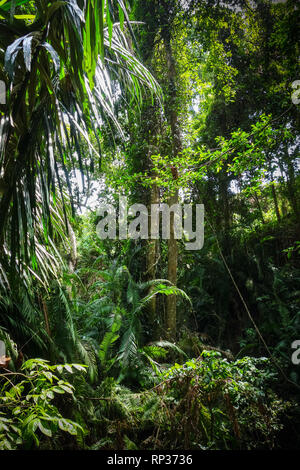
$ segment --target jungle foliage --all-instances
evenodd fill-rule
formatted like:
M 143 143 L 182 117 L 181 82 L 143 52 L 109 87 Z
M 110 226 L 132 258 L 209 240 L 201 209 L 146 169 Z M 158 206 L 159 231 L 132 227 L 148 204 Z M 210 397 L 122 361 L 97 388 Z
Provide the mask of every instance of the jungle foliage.
M 300 341 L 299 136 L 299 5 L 296 0 L 276 1 L 160 0 L 38 0 L 0 1 L 0 80 L 5 90 L 0 99 L 0 450 L 28 449 L 159 450 L 272 449 L 300 447 L 300 368 L 293 343 Z M 119 204 L 119 196 L 126 196 L 129 204 L 205 204 L 204 247 L 191 252 L 174 235 L 174 219 L 170 224 L 170 239 L 99 239 L 96 228 L 102 216 L 97 212 L 101 204 Z

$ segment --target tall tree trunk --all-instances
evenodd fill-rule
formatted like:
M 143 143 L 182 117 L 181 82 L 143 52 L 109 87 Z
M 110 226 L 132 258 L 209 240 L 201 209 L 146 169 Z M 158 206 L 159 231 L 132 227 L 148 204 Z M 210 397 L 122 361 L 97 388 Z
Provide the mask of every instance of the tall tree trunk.
M 271 188 L 271 190 L 274 203 L 276 216 L 277 217 L 277 221 L 280 222 L 281 218 L 280 213 L 277 196 L 274 182 L 272 177 Z
M 167 113 L 167 117 L 170 125 L 172 138 L 172 151 L 174 158 L 178 155 L 182 149 L 181 134 L 178 116 L 177 101 L 176 76 L 176 65 L 171 44 L 170 30 L 168 29 L 164 31 L 163 36 L 167 60 L 168 76 L 168 93 L 166 109 Z M 172 284 L 176 286 L 177 282 L 178 246 L 177 245 L 177 241 L 174 236 L 174 214 L 171 212 L 170 223 L 170 238 L 168 241 L 168 279 Z M 171 295 L 167 297 L 167 302 L 166 323 L 167 335 L 170 340 L 175 340 L 176 336 L 176 295 Z M 178 203 L 178 190 L 177 190 L 170 195 L 168 203 L 170 206 Z
M 158 240 L 154 239 L 150 239 L 147 244 L 147 260 L 146 258 L 147 266 L 147 278 L 150 282 L 156 278 L 157 265 L 158 257 Z M 149 303 L 148 307 L 150 324 L 153 329 L 153 336 L 156 338 L 158 331 L 158 323 L 157 310 L 156 306 L 157 304 L 157 300 L 156 296 L 153 296 Z M 149 231 L 151 226 L 151 204 L 159 204 L 159 190 L 156 184 L 151 187 L 150 198 L 150 206 L 148 210 L 149 218 Z M 154 286 L 150 286 L 149 290 L 149 294 L 154 290 Z
M 220 173 L 219 188 L 220 200 L 221 212 L 223 215 L 223 223 L 225 235 L 229 232 L 231 222 L 230 218 L 231 218 L 229 203 L 229 179 L 226 172 L 226 167 L 222 173 L 221 175 Z
M 157 176 L 153 170 L 153 163 L 151 156 L 159 153 L 159 143 L 157 137 L 161 132 L 161 122 L 160 109 L 157 102 L 155 105 L 148 108 L 145 118 L 147 133 L 146 131 L 148 150 L 148 155 L 147 162 L 148 170 L 155 182 L 155 176 Z M 159 255 L 159 243 L 157 239 L 150 239 L 147 241 L 146 248 L 146 281 L 152 281 L 156 279 L 158 257 Z M 160 318 L 157 311 L 157 297 L 153 296 L 148 305 L 149 323 L 152 330 L 151 335 L 153 339 L 158 339 L 159 332 Z M 153 183 L 148 194 L 148 221 L 149 233 L 151 230 L 152 223 L 151 216 L 151 205 L 160 203 L 160 194 L 159 189 L 156 183 Z M 153 284 L 148 290 L 148 294 L 152 293 L 155 287 Z
M 274 203 L 276 216 L 278 222 L 280 222 L 281 218 L 279 208 L 277 196 L 274 182 L 273 180 L 271 183 L 271 189 Z
M 298 211 L 299 213 L 296 194 L 295 175 L 294 167 L 289 154 L 288 146 L 286 144 L 286 155 L 287 167 L 288 171 L 287 172 L 287 185 L 289 200 L 293 211 L 296 217 L 298 216 Z
M 275 185 L 272 168 L 271 161 L 269 161 L 269 167 L 271 183 L 271 191 L 274 204 L 277 221 L 279 222 L 281 221 L 281 217 L 279 207 L 277 196 L 276 192 Z
M 254 195 L 258 210 L 259 210 L 260 216 L 263 224 L 265 224 L 265 221 L 262 208 L 260 202 L 259 198 L 257 193 L 255 191 Z
M 177 241 L 174 236 L 174 213 L 171 213 L 170 220 L 170 238 L 168 241 L 168 279 L 172 284 L 177 285 L 177 274 L 178 254 L 178 250 Z M 170 340 L 175 340 L 176 336 L 176 295 L 171 295 L 167 297 L 167 317 L 166 319 L 167 335 Z M 169 205 L 178 204 L 178 190 L 169 199 Z

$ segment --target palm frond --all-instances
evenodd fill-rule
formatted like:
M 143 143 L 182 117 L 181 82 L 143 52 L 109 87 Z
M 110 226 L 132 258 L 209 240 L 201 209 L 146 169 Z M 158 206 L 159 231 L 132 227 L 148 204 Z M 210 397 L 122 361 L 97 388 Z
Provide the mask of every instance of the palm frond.
M 152 93 L 160 94 L 157 82 L 135 56 L 122 21 L 113 27 L 114 13 L 113 4 L 109 0 L 104 10 L 104 0 L 95 0 L 88 2 L 69 0 L 62 2 L 48 2 L 42 0 L 38 2 L 3 2 L 0 7 L 0 50 L 5 51 L 4 66 L 0 67 L 0 76 L 4 78 L 7 86 L 7 104 L 0 107 L 3 114 L 0 139 L 0 175 L 7 187 L 0 201 L 0 246 L 6 245 L 12 267 L 16 262 L 26 265 L 31 264 L 27 277 L 36 272 L 36 278 L 45 283 L 48 272 L 52 277 L 57 267 L 54 258 L 48 256 L 47 264 L 43 262 L 47 256 L 41 247 L 36 251 L 37 242 L 44 243 L 48 248 L 56 237 L 64 236 L 60 223 L 55 224 L 52 217 L 59 194 L 62 208 L 62 217 L 66 224 L 67 199 L 63 188 L 68 187 L 71 206 L 75 207 L 67 170 L 70 162 L 74 169 L 79 165 L 83 181 L 88 172 L 87 158 L 81 154 L 81 142 L 87 142 L 89 150 L 89 162 L 102 157 L 98 136 L 99 129 L 108 124 L 113 126 L 122 135 L 122 130 L 114 111 L 115 105 L 121 93 L 140 103 L 144 88 L 150 89 Z M 15 16 L 7 17 L 8 6 L 14 4 L 17 9 L 25 6 L 35 13 L 34 22 Z M 122 18 L 128 18 L 123 1 L 117 1 Z M 2 272 L 7 272 L 3 262 L 0 271 L 0 283 L 6 282 Z M 40 220 L 43 226 L 36 241 L 36 234 Z M 93 144 L 98 141 L 98 148 Z

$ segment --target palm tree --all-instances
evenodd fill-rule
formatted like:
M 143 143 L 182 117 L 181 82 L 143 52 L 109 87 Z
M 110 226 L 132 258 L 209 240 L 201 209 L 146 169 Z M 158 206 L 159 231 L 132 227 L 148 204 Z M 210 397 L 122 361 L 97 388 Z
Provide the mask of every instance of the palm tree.
M 79 316 L 85 339 L 89 339 L 98 351 L 102 365 L 108 369 L 117 364 L 120 374 L 126 373 L 131 363 L 135 363 L 140 354 L 146 352 L 142 349 L 149 334 L 145 330 L 145 315 L 153 297 L 160 295 L 178 295 L 191 302 L 185 292 L 173 285 L 168 280 L 159 279 L 142 282 L 136 282 L 127 267 L 114 260 L 106 270 L 94 270 L 94 274 L 99 278 L 89 287 L 89 296 L 93 299 L 79 307 Z M 168 347 L 175 346 L 164 340 L 161 345 Z M 78 303 L 78 294 L 75 299 Z M 91 274 L 93 269 L 88 269 Z
M 132 47 L 131 27 L 123 1 L 97 0 L 34 1 L 22 0 L 4 1 L 0 5 L 0 79 L 5 82 L 7 92 L 6 103 L 1 105 L 0 154 L 0 188 L 2 196 L 0 200 L 0 283 L 7 288 L 9 267 L 24 279 L 34 276 L 46 282 L 50 267 L 52 278 L 57 260 L 55 245 L 56 238 L 64 238 L 61 220 L 67 221 L 68 198 L 64 188 L 69 187 L 71 205 L 72 201 L 68 172 L 69 167 L 79 165 L 84 182 L 88 168 L 93 166 L 94 159 L 101 156 L 99 131 L 103 126 L 114 125 L 117 133 L 122 131 L 114 112 L 114 102 L 122 94 L 138 101 L 142 100 L 142 89 L 146 86 L 157 94 L 159 88 L 152 76 L 134 55 Z M 84 140 L 88 145 L 88 155 L 82 155 L 81 144 Z M 119 11 L 119 22 L 115 23 L 115 4 Z M 74 148 L 78 156 L 75 160 Z
M 135 56 L 132 48 L 133 34 L 123 0 L 62 0 L 1 0 L 0 5 L 0 77 L 6 88 L 6 103 L 0 105 L 0 330 L 9 333 L 19 346 L 36 343 L 30 353 L 39 354 L 48 350 L 54 340 L 49 333 L 49 318 L 55 309 L 48 311 L 47 303 L 53 279 L 60 278 L 63 264 L 58 247 L 68 249 L 68 220 L 71 214 L 72 194 L 68 171 L 79 167 L 84 181 L 97 158 L 101 162 L 100 130 L 109 126 L 116 133 L 123 134 L 114 110 L 116 100 L 120 98 L 141 101 L 144 87 L 150 89 L 152 93 L 159 93 L 159 87 L 151 75 Z M 71 339 L 82 357 L 86 354 L 75 333 Z M 42 295 L 40 286 L 45 287 Z

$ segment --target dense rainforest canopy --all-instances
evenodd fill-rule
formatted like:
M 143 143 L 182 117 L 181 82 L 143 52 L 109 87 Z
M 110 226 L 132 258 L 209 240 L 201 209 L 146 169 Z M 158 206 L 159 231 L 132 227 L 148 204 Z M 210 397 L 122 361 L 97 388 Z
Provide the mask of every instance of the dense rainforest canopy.
M 300 92 L 299 47 L 299 1 L 206 0 L 0 0 L 0 450 L 175 450 L 295 449 L 300 446 L 300 234 L 299 114 Z

